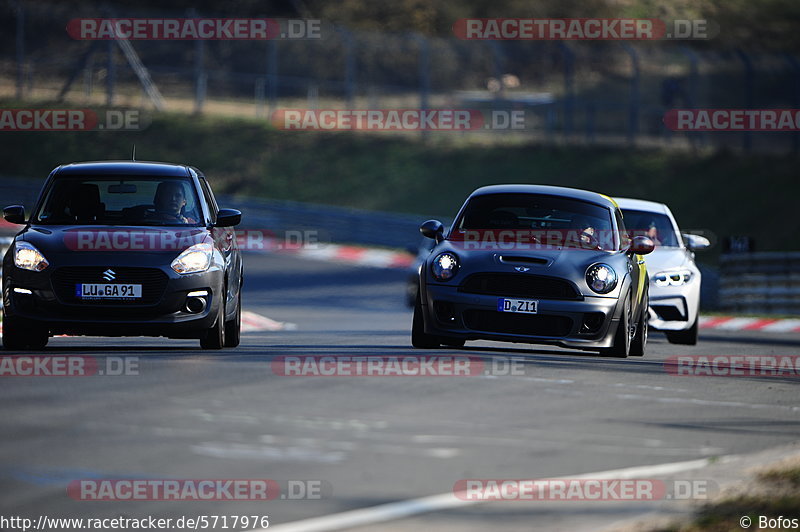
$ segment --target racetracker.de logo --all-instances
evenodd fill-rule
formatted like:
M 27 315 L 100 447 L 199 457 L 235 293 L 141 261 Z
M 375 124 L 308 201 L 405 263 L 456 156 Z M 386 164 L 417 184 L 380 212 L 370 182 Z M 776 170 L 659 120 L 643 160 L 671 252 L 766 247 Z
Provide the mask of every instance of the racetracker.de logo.
M 141 114 L 139 110 L 133 109 L 124 110 L 116 109 L 97 111 L 90 109 L 0 109 L 0 131 L 15 131 L 19 132 L 32 131 L 63 131 L 67 132 L 101 130 L 118 131 L 137 131 L 145 128 L 149 124 L 149 119 Z
M 673 109 L 666 112 L 663 118 L 664 124 L 673 131 L 758 131 L 763 132 L 800 131 L 800 109 Z
M 128 500 L 151 501 L 245 501 L 272 500 L 278 498 L 281 493 L 280 485 L 274 480 L 264 479 L 82 479 L 71 481 L 67 487 L 67 495 L 73 499 L 83 501 L 123 501 Z
M 111 40 L 115 39 L 136 40 L 264 40 L 287 39 L 319 39 L 323 37 L 323 25 L 321 20 L 309 19 L 234 18 L 80 18 L 70 20 L 66 28 L 68 35 L 74 40 Z
M 409 109 L 285 109 L 273 113 L 270 120 L 274 127 L 284 130 L 326 130 L 413 131 L 466 131 L 484 128 L 485 122 L 483 114 L 480 110 L 460 109 L 439 109 L 433 110 Z
M 706 20 L 677 20 L 667 21 L 659 19 L 606 18 L 476 18 L 474 19 L 458 19 L 453 26 L 453 33 L 457 38 L 467 40 L 545 40 L 568 41 L 601 40 L 630 41 L 674 39 L 679 40 L 708 39 L 718 34 L 719 28 L 716 23 Z
M 139 357 L 125 357 L 113 356 L 101 357 L 49 355 L 47 356 L 0 356 L 0 377 L 73 377 L 139 375 Z
M 278 376 L 303 377 L 308 376 L 337 377 L 470 377 L 484 374 L 485 364 L 482 358 L 470 356 L 425 355 L 397 356 L 278 356 L 271 361 L 271 371 Z
M 664 481 L 655 479 L 461 479 L 454 484 L 453 491 L 457 498 L 467 501 L 635 501 L 676 500 L 706 500 L 720 491 L 718 485 L 712 481 L 701 479 Z
M 664 367 L 667 373 L 674 376 L 687 377 L 796 377 L 800 376 L 800 355 L 680 355 L 668 357 L 664 362 Z

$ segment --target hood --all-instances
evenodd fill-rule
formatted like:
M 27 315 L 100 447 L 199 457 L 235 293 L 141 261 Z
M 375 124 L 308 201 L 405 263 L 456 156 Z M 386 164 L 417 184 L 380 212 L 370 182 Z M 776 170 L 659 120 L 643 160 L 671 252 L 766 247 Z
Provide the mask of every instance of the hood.
M 684 268 L 689 268 L 692 264 L 689 255 L 685 249 L 679 248 L 671 248 L 657 247 L 653 252 L 645 256 L 645 260 L 649 276 L 662 271 Z
M 465 264 L 469 262 L 469 268 L 487 271 L 507 271 L 512 268 L 518 266 L 530 268 L 530 273 L 539 273 L 543 275 L 565 275 L 569 278 L 574 271 L 582 272 L 592 263 L 607 261 L 612 255 L 619 254 L 614 252 L 538 245 L 533 248 L 527 249 L 509 245 L 507 250 L 501 245 L 487 249 L 475 249 L 476 245 L 470 242 L 446 240 L 436 248 L 430 256 L 433 257 L 443 251 L 453 251 Z
M 123 252 L 132 253 L 176 255 L 192 245 L 211 240 L 208 230 L 202 227 L 157 227 L 105 226 L 94 225 L 80 226 L 67 226 L 35 225 L 25 229 L 17 238 L 29 242 L 45 254 L 91 252 L 114 253 Z

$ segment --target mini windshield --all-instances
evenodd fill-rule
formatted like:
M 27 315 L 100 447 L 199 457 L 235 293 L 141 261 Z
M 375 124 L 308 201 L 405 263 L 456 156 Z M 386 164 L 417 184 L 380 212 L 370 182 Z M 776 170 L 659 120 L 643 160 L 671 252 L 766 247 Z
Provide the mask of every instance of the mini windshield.
M 476 236 L 484 241 L 487 234 L 513 232 L 517 242 L 529 242 L 550 245 L 607 250 L 617 249 L 620 241 L 614 233 L 610 210 L 599 205 L 563 197 L 532 194 L 493 194 L 474 197 L 470 200 L 456 224 L 456 231 L 450 234 L 451 239 L 474 239 L 474 232 L 483 233 Z
M 189 178 L 173 177 L 104 177 L 92 176 L 88 177 L 59 177 L 54 180 L 40 209 L 32 219 L 35 223 L 56 225 L 89 224 L 118 225 L 169 225 L 198 226 L 202 216 L 194 186 Z

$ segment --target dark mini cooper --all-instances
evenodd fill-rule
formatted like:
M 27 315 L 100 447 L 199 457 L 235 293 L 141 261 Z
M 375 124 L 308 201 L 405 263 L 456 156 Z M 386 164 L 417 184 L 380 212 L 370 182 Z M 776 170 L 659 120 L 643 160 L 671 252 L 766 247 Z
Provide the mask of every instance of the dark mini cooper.
M 233 228 L 242 220 L 240 211 L 219 208 L 204 174 L 190 166 L 149 162 L 82 162 L 58 167 L 51 173 L 29 218 L 21 205 L 4 208 L 5 221 L 26 226 L 18 233 L 3 259 L 3 344 L 6 349 L 43 349 L 50 336 L 59 334 L 109 336 L 159 336 L 200 339 L 201 347 L 209 349 L 238 346 L 240 340 L 242 263 Z
M 478 339 L 547 344 L 598 351 L 609 356 L 643 355 L 647 339 L 648 277 L 642 256 L 653 251 L 653 241 L 643 236 L 630 239 L 626 233 L 620 209 L 611 198 L 597 193 L 560 187 L 527 185 L 495 185 L 481 188 L 470 194 L 447 234 L 440 222 L 431 219 L 419 228 L 424 235 L 436 241 L 436 245 L 420 267 L 418 293 L 414 310 L 412 340 L 413 347 L 463 346 L 466 340 Z

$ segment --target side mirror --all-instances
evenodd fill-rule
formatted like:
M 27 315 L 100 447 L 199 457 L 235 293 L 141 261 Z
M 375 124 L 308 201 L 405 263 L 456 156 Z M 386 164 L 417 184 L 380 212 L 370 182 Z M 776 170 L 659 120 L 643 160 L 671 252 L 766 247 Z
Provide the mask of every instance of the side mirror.
M 4 208 L 3 213 L 3 218 L 8 222 L 14 224 L 26 224 L 25 215 L 25 211 L 23 205 L 13 205 Z
M 231 227 L 240 224 L 242 215 L 240 211 L 233 209 L 220 209 L 217 215 L 216 227 Z
M 709 239 L 705 237 L 699 235 L 689 234 L 684 233 L 682 236 L 684 240 L 686 246 L 690 251 L 700 250 L 708 248 L 711 244 Z
M 436 240 L 437 243 L 443 240 L 444 226 L 440 221 L 436 220 L 429 220 L 420 225 L 420 231 L 422 235 L 428 238 Z
M 653 240 L 648 237 L 642 236 L 637 236 L 633 238 L 633 240 L 630 249 L 632 252 L 640 255 L 645 255 L 651 253 L 655 249 L 655 245 Z

